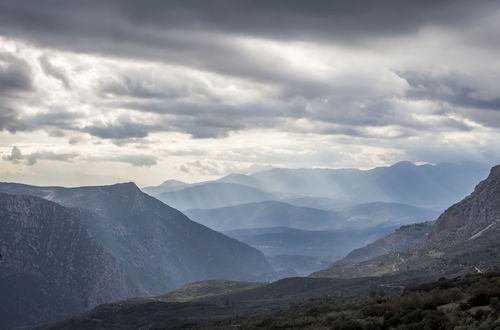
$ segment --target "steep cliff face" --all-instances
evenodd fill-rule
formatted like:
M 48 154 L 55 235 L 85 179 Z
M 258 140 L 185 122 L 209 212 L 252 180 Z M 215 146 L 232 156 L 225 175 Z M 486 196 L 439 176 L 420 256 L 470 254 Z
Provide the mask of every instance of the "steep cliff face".
M 477 185 L 473 193 L 460 202 L 454 205 L 444 212 L 438 219 L 431 233 L 431 238 L 437 237 L 443 232 L 455 231 L 456 239 L 468 238 L 490 225 L 493 225 L 500 220 L 500 165 L 492 168 L 489 177 Z
M 1 294 L 0 315 L 0 328 L 7 328 L 18 325 L 35 323 L 65 317 L 100 304 L 139 295 L 146 294 L 138 283 L 131 279 L 122 263 L 115 259 L 87 230 L 85 223 L 92 220 L 93 215 L 85 211 L 70 209 L 38 197 L 0 194 L 0 290 Z
M 87 219 L 86 226 L 92 234 L 112 255 L 123 263 L 131 277 L 143 285 L 149 294 L 159 295 L 190 282 L 211 279 L 244 280 L 255 280 L 264 274 L 274 272 L 265 257 L 257 250 L 190 220 L 182 213 L 145 194 L 133 182 L 106 186 L 72 188 L 52 187 L 38 187 L 14 184 L 0 184 L 0 191 L 4 190 L 13 193 L 34 194 L 67 206 L 78 207 L 90 210 L 99 216 Z

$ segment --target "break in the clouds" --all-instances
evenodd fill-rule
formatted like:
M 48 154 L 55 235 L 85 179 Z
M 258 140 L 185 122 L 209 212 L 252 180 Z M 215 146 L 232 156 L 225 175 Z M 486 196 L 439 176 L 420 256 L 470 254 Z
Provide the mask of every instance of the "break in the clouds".
M 81 179 L 117 177 L 152 184 L 171 178 L 194 180 L 273 166 L 298 167 L 371 167 L 403 160 L 419 162 L 467 161 L 498 162 L 497 142 L 500 137 L 500 60 L 498 56 L 500 36 L 500 5 L 495 1 L 422 1 L 396 0 L 374 1 L 248 1 L 244 0 L 178 1 L 26 1 L 0 0 L 0 147 L 3 177 L 28 181 L 37 174 L 71 170 L 87 174 Z

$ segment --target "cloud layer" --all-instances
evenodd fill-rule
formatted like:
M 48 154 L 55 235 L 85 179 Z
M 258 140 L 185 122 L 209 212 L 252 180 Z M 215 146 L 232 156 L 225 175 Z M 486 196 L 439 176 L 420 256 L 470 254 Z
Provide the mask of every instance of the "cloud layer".
M 124 179 L 135 179 L 153 183 L 166 177 L 195 178 L 211 177 L 233 171 L 272 166 L 372 167 L 405 159 L 418 162 L 467 161 L 497 162 L 500 156 L 494 143 L 500 136 L 500 90 L 497 83 L 499 77 L 500 5 L 494 1 L 349 1 L 241 1 L 219 0 L 206 2 L 194 1 L 20 1 L 9 0 L 0 2 L 0 145 L 7 171 L 19 171 L 12 166 L 29 166 L 30 171 L 38 171 L 51 162 L 62 166 L 70 160 L 97 175 L 115 175 L 117 163 L 132 167 L 133 172 L 123 172 Z

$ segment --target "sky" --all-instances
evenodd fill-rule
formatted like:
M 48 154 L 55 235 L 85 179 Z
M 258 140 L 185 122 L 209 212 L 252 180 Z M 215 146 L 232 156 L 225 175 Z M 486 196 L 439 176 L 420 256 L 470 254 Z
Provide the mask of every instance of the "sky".
M 500 5 L 497 1 L 438 0 L 434 1 L 392 0 L 366 1 L 230 0 L 110 1 L 0 0 L 0 180 L 47 185 L 89 185 L 133 181 L 141 185 L 154 185 L 170 178 L 190 182 L 207 180 L 231 173 L 249 173 L 273 167 L 373 168 L 405 160 L 419 163 L 480 162 L 492 165 L 500 161 Z

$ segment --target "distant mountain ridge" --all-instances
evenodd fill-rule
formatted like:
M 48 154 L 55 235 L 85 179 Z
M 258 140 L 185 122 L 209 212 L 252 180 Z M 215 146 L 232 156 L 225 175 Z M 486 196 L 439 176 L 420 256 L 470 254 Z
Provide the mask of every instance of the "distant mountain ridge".
M 249 203 L 213 209 L 195 209 L 183 211 L 192 219 L 215 230 L 226 231 L 241 229 L 281 227 L 287 227 L 305 230 L 338 230 L 342 229 L 349 230 L 360 228 L 367 228 L 379 226 L 384 227 L 397 226 L 412 223 L 436 219 L 440 212 L 434 211 L 403 204 L 376 202 L 356 205 L 337 210 L 325 210 L 308 207 L 302 207 L 279 201 L 264 201 L 266 202 Z
M 181 210 L 194 209 L 205 209 L 229 206 L 238 204 L 274 200 L 283 198 L 285 194 L 277 194 L 242 185 L 241 184 L 217 182 L 207 182 L 173 191 L 168 191 L 155 195 L 156 198 L 173 207 Z
M 258 249 L 263 252 L 266 256 L 287 255 L 322 256 L 340 257 L 348 253 L 355 248 L 361 247 L 393 231 L 395 227 L 379 227 L 363 229 L 328 231 L 301 230 L 285 227 L 275 227 L 271 228 L 258 228 L 224 231 L 223 233 Z
M 212 183 L 223 183 L 236 184 L 276 195 L 283 194 L 292 195 L 287 198 L 279 198 L 275 196 L 269 200 L 289 199 L 303 197 L 329 198 L 337 201 L 336 204 L 348 202 L 352 204 L 359 204 L 373 202 L 382 202 L 399 203 L 432 209 L 442 210 L 463 198 L 474 186 L 480 179 L 487 175 L 489 169 L 485 166 L 476 164 L 459 165 L 444 163 L 433 165 L 416 165 L 410 162 L 400 162 L 391 166 L 385 167 L 379 167 L 369 170 L 347 169 L 298 169 L 276 168 L 248 175 L 240 174 L 231 174 L 216 180 L 183 186 L 184 189 L 191 188 L 191 194 L 197 196 L 199 203 L 205 198 L 211 199 L 202 192 L 193 193 L 201 186 Z M 231 205 L 231 204 L 203 207 L 182 205 L 181 209 L 200 208 L 211 208 Z M 177 190 L 168 189 L 171 199 Z M 234 202 L 232 205 L 251 202 L 258 200 Z
M 216 230 L 225 231 L 239 229 L 274 227 L 290 227 L 298 229 L 311 230 L 315 230 L 333 228 L 341 225 L 340 223 L 341 217 L 336 211 L 328 211 L 311 208 L 301 207 L 277 201 L 263 201 L 265 202 L 248 203 L 232 206 L 210 209 L 194 209 L 185 211 L 186 214 L 196 221 Z

